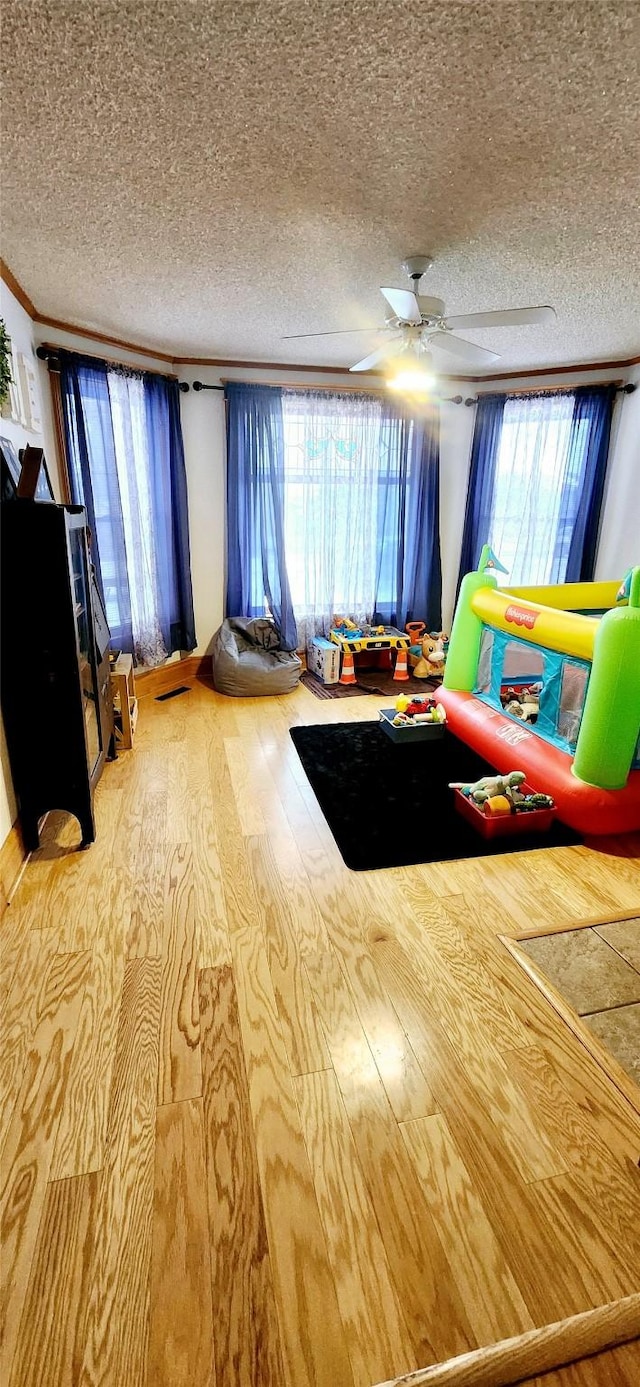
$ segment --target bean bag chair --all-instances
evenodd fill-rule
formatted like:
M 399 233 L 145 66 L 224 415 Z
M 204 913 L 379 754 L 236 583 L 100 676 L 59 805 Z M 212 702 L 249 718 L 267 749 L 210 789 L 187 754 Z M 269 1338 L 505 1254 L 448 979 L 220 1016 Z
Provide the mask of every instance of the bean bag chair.
M 253 697 L 284 694 L 292 691 L 298 682 L 302 667 L 300 659 L 294 652 L 280 650 L 280 637 L 273 623 L 265 618 L 248 619 L 230 618 L 225 620 L 214 636 L 212 658 L 214 686 L 219 693 L 234 697 Z

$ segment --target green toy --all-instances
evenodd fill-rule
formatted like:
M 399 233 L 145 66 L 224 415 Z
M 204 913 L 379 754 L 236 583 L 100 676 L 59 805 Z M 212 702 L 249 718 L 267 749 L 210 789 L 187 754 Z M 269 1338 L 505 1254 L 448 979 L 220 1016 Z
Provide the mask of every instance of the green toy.
M 504 776 L 498 775 L 483 777 L 473 784 L 467 784 L 463 782 L 456 782 L 448 784 L 450 789 L 458 789 L 467 797 L 471 798 L 477 804 L 481 805 L 487 800 L 496 796 L 504 796 L 509 797 L 509 791 L 516 791 L 525 780 L 525 773 L 521 771 L 513 771 Z

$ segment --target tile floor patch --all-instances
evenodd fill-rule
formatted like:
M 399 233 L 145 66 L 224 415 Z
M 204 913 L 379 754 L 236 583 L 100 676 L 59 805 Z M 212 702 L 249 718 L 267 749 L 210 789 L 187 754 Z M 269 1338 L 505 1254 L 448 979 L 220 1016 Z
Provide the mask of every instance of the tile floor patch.
M 629 1075 L 640 1085 L 640 1004 L 633 1004 L 591 1015 L 587 1015 L 583 1017 L 586 1024 Z
M 519 945 L 580 1015 L 590 1014 L 631 1003 L 640 1003 L 640 974 L 628 963 L 592 928 L 584 928 L 521 941 Z
M 619 921 L 596 927 L 596 932 L 628 962 L 633 967 L 640 972 L 640 915 L 634 919 Z

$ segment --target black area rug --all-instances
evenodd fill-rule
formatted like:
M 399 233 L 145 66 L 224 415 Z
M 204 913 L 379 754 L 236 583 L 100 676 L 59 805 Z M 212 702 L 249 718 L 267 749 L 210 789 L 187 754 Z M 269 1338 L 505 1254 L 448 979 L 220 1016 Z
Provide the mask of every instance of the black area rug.
M 455 810 L 453 793 L 448 788 L 448 781 L 474 781 L 495 769 L 447 730 L 441 740 L 402 746 L 392 742 L 376 722 L 295 726 L 290 732 L 305 771 L 346 865 L 355 871 L 451 860 L 573 844 L 582 841 L 571 829 L 555 821 L 549 833 L 485 841 Z

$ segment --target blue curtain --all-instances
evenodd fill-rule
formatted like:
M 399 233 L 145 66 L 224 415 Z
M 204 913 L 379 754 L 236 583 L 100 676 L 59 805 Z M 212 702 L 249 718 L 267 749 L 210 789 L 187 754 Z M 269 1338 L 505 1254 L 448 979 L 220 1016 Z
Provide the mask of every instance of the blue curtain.
M 469 483 L 466 504 L 458 585 L 458 590 L 464 575 L 477 567 L 483 545 L 488 542 L 492 510 L 497 457 L 500 441 L 506 396 L 486 394 L 479 397 L 476 409 L 476 416 L 472 447 Z
M 409 619 L 425 620 L 428 630 L 439 630 L 441 626 L 442 575 L 439 530 L 439 413 L 437 409 L 424 414 L 413 414 L 407 406 L 385 402 L 382 439 L 386 449 L 387 466 L 378 469 L 377 484 L 381 492 L 378 514 L 378 559 L 375 619 L 403 629 Z M 380 600 L 379 593 L 393 594 L 392 599 Z
M 64 431 L 72 500 L 85 507 L 92 536 L 92 558 L 115 645 L 134 654 L 137 663 L 154 662 L 177 650 L 192 650 L 196 646 L 190 567 L 186 480 L 177 382 L 149 373 L 121 372 L 109 363 L 59 350 Z M 131 417 L 114 429 L 114 402 L 108 383 L 125 375 L 141 383 L 141 392 L 131 404 Z M 128 514 L 142 488 L 150 500 L 152 536 L 143 556 L 135 550 L 130 534 L 148 519 Z M 142 452 L 130 456 L 122 441 L 134 431 Z M 121 485 L 124 470 L 131 478 L 123 497 Z M 142 458 L 144 477 L 135 474 Z
M 160 622 L 164 638 L 172 652 L 177 650 L 192 651 L 196 645 L 192 589 L 186 472 L 180 410 L 180 395 L 178 381 L 149 373 L 144 375 L 146 420 L 157 562 L 156 580 L 160 596 Z
M 281 391 L 279 387 L 256 386 L 233 382 L 226 386 L 227 414 L 227 579 L 226 615 L 252 617 L 264 615 L 265 597 L 279 632 L 282 649 L 295 650 L 297 642 L 297 632 L 286 567 L 284 537 L 284 436 Z
M 616 386 L 579 387 L 573 392 L 575 397 L 569 460 L 569 474 L 572 479 L 577 473 L 582 472 L 581 496 L 574 522 L 565 578 L 566 582 L 589 581 L 594 577 L 596 555 L 610 439 L 612 415 L 616 394 Z

